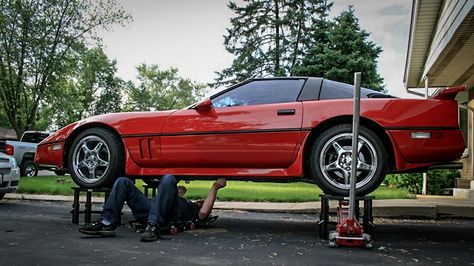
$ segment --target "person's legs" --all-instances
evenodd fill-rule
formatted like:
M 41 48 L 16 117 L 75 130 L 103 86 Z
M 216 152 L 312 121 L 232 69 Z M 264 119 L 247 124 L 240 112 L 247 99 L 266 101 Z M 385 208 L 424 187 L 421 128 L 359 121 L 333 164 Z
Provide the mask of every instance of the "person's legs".
M 173 175 L 166 175 L 161 178 L 158 188 L 158 192 L 156 196 L 152 199 L 150 211 L 148 217 L 148 225 L 144 232 L 141 236 L 141 240 L 146 242 L 151 241 L 155 241 L 160 237 L 159 226 L 164 224 L 174 218 L 177 211 L 178 200 L 178 196 L 177 181 Z
M 105 204 L 99 219 L 97 222 L 79 228 L 79 232 L 90 235 L 113 236 L 115 235 L 114 231 L 125 201 L 126 201 L 134 216 L 138 220 L 146 220 L 150 206 L 150 200 L 139 190 L 135 186 L 132 180 L 124 177 L 120 177 L 115 182 L 111 192 Z
M 162 225 L 169 221 L 174 215 L 177 209 L 178 192 L 177 187 L 177 182 L 176 178 L 172 175 L 164 175 L 160 180 L 158 188 L 158 192 L 156 196 L 152 199 L 150 211 L 148 217 L 148 222 Z
M 119 177 L 115 182 L 109 197 L 105 203 L 103 210 L 101 214 L 100 219 L 104 224 L 114 224 L 117 222 L 123 207 L 125 201 L 127 204 L 132 211 L 133 216 L 138 220 L 146 220 L 148 213 L 150 209 L 150 201 L 135 185 L 133 181 L 125 177 Z

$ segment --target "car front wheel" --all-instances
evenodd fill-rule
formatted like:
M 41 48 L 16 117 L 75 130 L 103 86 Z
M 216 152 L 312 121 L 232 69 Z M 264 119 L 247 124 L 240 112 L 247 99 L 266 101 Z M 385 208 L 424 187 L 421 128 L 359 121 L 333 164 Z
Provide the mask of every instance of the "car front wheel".
M 342 195 L 346 196 L 349 194 L 352 153 L 352 127 L 348 124 L 342 124 L 331 128 L 325 131 L 317 137 L 311 151 L 310 162 L 312 176 L 315 178 L 316 182 L 324 192 L 333 195 Z M 373 191 L 378 187 L 385 177 L 387 166 L 387 153 L 382 141 L 375 133 L 368 129 L 361 126 L 359 130 L 357 171 L 356 178 L 356 191 L 357 195 L 366 195 Z
M 124 163 L 124 157 L 123 146 L 119 137 L 109 130 L 101 128 L 92 128 L 84 130 L 74 140 L 69 151 L 68 158 L 68 166 L 69 172 L 75 183 L 82 187 L 91 188 L 99 188 L 111 186 L 116 178 L 123 175 Z

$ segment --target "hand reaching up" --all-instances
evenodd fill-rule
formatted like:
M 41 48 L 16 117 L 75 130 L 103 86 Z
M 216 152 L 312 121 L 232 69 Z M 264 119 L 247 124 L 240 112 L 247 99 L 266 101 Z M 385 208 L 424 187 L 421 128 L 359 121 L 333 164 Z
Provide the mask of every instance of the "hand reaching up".
M 214 182 L 214 186 L 218 188 L 216 189 L 224 188 L 226 185 L 226 179 L 224 178 L 219 178 Z

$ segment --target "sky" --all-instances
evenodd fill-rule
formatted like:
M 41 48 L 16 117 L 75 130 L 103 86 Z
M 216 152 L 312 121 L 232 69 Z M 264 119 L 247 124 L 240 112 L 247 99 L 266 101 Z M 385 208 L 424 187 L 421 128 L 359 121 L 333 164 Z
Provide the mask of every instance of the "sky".
M 231 66 L 233 56 L 226 51 L 223 44 L 226 28 L 230 27 L 230 20 L 234 15 L 227 6 L 227 0 L 118 0 L 125 10 L 132 15 L 133 21 L 124 27 L 116 26 L 110 31 L 101 34 L 108 57 L 117 60 L 118 76 L 126 80 L 134 80 L 137 75 L 136 66 L 142 63 L 151 64 L 158 64 L 160 68 L 177 67 L 181 76 L 199 82 L 206 83 L 213 82 L 216 77 L 215 72 Z M 406 93 L 404 88 L 403 79 L 408 41 L 412 0 L 335 0 L 330 16 L 335 17 L 348 8 L 348 5 L 353 5 L 361 27 L 371 34 L 369 39 L 382 47 L 383 51 L 378 59 L 378 68 L 389 94 L 400 97 L 415 97 Z

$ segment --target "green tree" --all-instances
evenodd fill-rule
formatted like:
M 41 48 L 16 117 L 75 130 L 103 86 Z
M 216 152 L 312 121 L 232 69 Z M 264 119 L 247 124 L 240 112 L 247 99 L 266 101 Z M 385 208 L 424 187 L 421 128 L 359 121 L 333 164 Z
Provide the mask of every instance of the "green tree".
M 316 24 L 324 24 L 329 11 L 332 5 L 325 0 L 244 0 L 245 6 L 240 6 L 231 1 L 228 6 L 236 15 L 231 21 L 231 28 L 227 28 L 227 34 L 224 38 L 224 44 L 227 51 L 235 56 L 231 66 L 217 73 L 216 85 L 233 83 L 254 77 L 271 76 L 283 76 L 292 74 L 293 67 L 299 63 L 308 49 L 314 45 L 314 41 L 319 41 L 311 37 L 310 32 L 314 30 L 312 26 Z
M 76 55 L 75 50 L 81 49 L 93 40 L 99 40 L 97 29 L 108 29 L 112 25 L 118 23 L 122 25 L 130 20 L 130 16 L 113 0 L 0 0 L 0 96 L 1 110 L 4 111 L 12 128 L 20 135 L 26 130 L 36 128 L 37 115 L 41 108 L 47 108 L 52 102 L 46 102 L 45 99 L 55 99 L 55 96 L 61 95 L 60 87 L 55 85 L 61 77 L 72 57 Z
M 10 125 L 7 117 L 5 113 L 4 112 L 0 112 L 0 127 L 8 128 Z
M 91 49 L 83 48 L 80 52 L 75 60 L 70 61 L 55 86 L 58 86 L 57 91 L 61 91 L 61 95 L 55 94 L 52 99 L 47 98 L 48 102 L 54 102 L 51 108 L 53 115 L 53 128 L 60 128 L 70 123 L 84 118 L 88 116 L 121 111 L 121 100 L 125 85 L 123 81 L 115 76 L 117 69 L 115 60 L 110 60 L 100 46 Z
M 354 72 L 362 72 L 361 86 L 380 91 L 384 91 L 383 79 L 377 71 L 377 60 L 383 49 L 367 38 L 371 35 L 361 28 L 355 15 L 351 5 L 348 10 L 341 13 L 327 29 L 327 34 L 316 31 L 318 38 L 326 39 L 315 44 L 309 51 L 305 58 L 300 65 L 295 68 L 295 75 L 324 77 L 333 80 L 353 84 Z
M 138 73 L 138 84 L 136 85 L 131 82 L 127 83 L 128 100 L 125 105 L 125 110 L 132 111 L 168 110 L 182 108 L 191 104 L 198 98 L 203 96 L 205 85 L 183 78 L 178 75 L 178 69 L 174 68 L 170 68 L 165 70 L 160 70 L 157 65 L 150 65 L 142 64 L 137 67 Z
M 79 101 L 81 104 L 81 118 L 87 117 L 87 116 L 120 111 L 120 106 L 123 81 L 115 76 L 117 69 L 115 60 L 109 60 L 102 47 L 95 47 L 97 48 L 87 50 L 84 54 L 77 70 L 76 75 L 78 81 L 76 85 L 79 95 Z
M 111 77 L 106 83 L 105 87 L 100 93 L 95 105 L 94 111 L 94 115 L 104 114 L 109 113 L 118 112 L 122 111 L 122 95 L 125 90 L 125 83 L 122 79 L 115 77 Z

